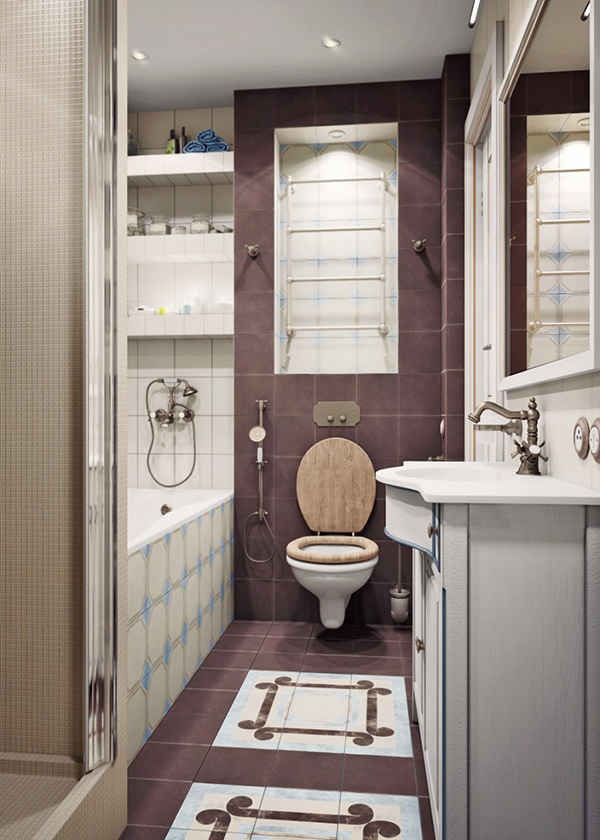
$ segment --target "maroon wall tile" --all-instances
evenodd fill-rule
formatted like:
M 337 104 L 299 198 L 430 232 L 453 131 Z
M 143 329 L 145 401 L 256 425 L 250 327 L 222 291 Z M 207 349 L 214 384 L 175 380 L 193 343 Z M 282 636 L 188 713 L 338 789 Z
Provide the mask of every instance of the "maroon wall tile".
M 442 276 L 446 279 L 460 279 L 464 278 L 464 236 L 456 234 L 448 234 L 446 237 L 442 246 Z
M 299 621 L 316 621 L 318 614 L 318 599 L 311 593 L 294 580 L 275 580 L 274 585 L 274 620 Z
M 399 221 L 398 234 L 398 248 L 412 248 L 413 241 L 419 239 L 426 239 L 428 248 L 441 246 L 441 236 L 440 205 L 431 206 L 421 205 L 413 206 L 407 205 L 399 207 L 398 217 Z
M 273 169 L 259 169 L 241 170 L 236 167 L 235 176 L 235 193 L 234 206 L 236 214 L 241 211 L 272 211 L 274 190 Z
M 315 108 L 316 96 L 314 87 L 300 87 L 296 88 L 282 88 L 274 90 L 274 127 L 290 127 L 313 126 L 315 122 Z
M 237 167 L 241 170 L 266 169 L 274 167 L 274 150 L 273 129 L 270 127 L 265 129 L 248 130 L 236 129 L 234 141 L 236 174 L 237 178 Z
M 235 376 L 234 383 L 234 409 L 236 416 L 240 414 L 250 414 L 257 409 L 255 401 L 258 399 L 263 399 L 267 400 L 267 411 L 270 415 L 272 411 L 274 386 L 273 388 L 274 374 L 254 374 L 246 376 Z
M 292 415 L 278 414 L 276 420 L 274 431 L 274 449 L 278 456 L 302 456 L 314 444 L 314 433 L 315 425 L 311 413 Z
M 398 163 L 422 163 L 437 162 L 441 160 L 441 124 L 439 120 L 433 121 L 419 121 L 400 123 L 398 129 Z
M 240 246 L 236 252 L 234 270 L 234 285 L 235 293 L 242 292 L 254 292 L 269 291 L 273 294 L 274 286 L 274 252 L 262 250 L 257 258 L 249 257 L 243 244 L 260 244 L 256 237 L 246 237 L 243 243 L 240 234 L 236 241 Z
M 398 121 L 439 119 L 441 115 L 441 79 L 436 79 L 426 80 L 402 81 L 398 83 Z
M 575 71 L 570 73 L 571 93 L 571 110 L 576 113 L 589 112 L 590 108 L 590 75 L 589 71 Z
M 399 340 L 399 366 L 401 374 L 408 373 L 439 373 L 440 369 L 441 347 L 441 332 L 407 332 L 400 335 Z
M 274 338 L 272 334 L 241 334 L 235 338 L 235 375 L 257 373 L 266 374 L 273 372 L 274 358 Z
M 235 578 L 234 597 L 235 603 L 234 610 L 236 619 L 271 620 L 273 615 L 273 581 L 251 580 L 243 578 Z
M 413 163 L 399 164 L 398 171 L 398 179 L 400 186 L 398 197 L 399 208 L 405 205 L 425 205 L 432 206 L 439 205 L 441 197 L 440 193 L 441 177 L 441 164 L 437 162 L 430 163 Z
M 417 254 L 412 247 L 398 249 L 398 283 L 399 289 L 440 289 L 441 248 L 426 246 L 426 251 Z
M 234 250 L 246 256 L 247 260 L 254 262 L 247 254 L 245 244 L 259 244 L 261 252 L 274 253 L 274 214 L 272 209 L 241 210 L 241 209 L 236 211 L 236 219 L 234 229 Z M 236 269 L 246 261 L 236 259 Z M 273 262 L 270 270 L 274 270 Z M 271 209 L 273 199 L 271 194 Z
M 274 124 L 273 120 L 274 110 L 274 91 L 270 89 L 235 91 L 234 96 L 234 109 L 235 131 L 255 129 L 272 128 Z
M 362 415 L 361 420 L 357 427 L 357 443 L 371 455 L 393 459 L 398 457 L 398 416 L 380 416 Z
M 315 400 L 356 400 L 357 376 L 353 374 L 334 374 L 332 375 L 319 375 L 315 377 Z
M 369 83 L 356 85 L 356 118 L 358 123 L 398 122 L 398 82 L 383 82 L 381 83 Z
M 400 373 L 398 378 L 399 384 L 398 391 L 399 395 L 398 410 L 400 416 L 413 415 L 428 415 L 439 416 L 441 408 L 441 382 L 440 373 Z
M 274 377 L 274 411 L 278 414 L 292 415 L 297 414 L 311 414 L 315 399 L 315 376 L 308 374 L 280 375 Z
M 470 98 L 470 54 L 446 55 L 442 77 L 442 94 L 446 99 L 461 98 Z
M 443 189 L 464 189 L 464 146 L 462 143 L 446 145 L 443 152 L 442 163 L 442 177 Z
M 399 325 L 400 331 L 417 330 L 440 330 L 441 302 L 439 289 L 415 289 L 407 290 L 401 289 L 398 296 L 399 318 Z
M 296 498 L 296 478 L 301 459 L 301 456 L 283 456 L 277 455 L 272 462 L 274 494 L 279 497 Z
M 387 374 L 372 374 L 370 375 L 357 377 L 357 402 L 361 408 L 362 415 L 398 415 L 398 376 Z
M 274 302 L 272 292 L 239 292 L 236 297 L 236 304 L 234 314 L 234 326 L 235 334 L 246 333 L 273 333 L 273 310 Z
M 442 308 L 446 324 L 464 324 L 465 311 L 464 308 L 464 281 L 461 279 L 449 279 L 442 285 Z
M 441 448 L 440 425 L 440 416 L 412 416 L 403 418 L 400 428 L 400 437 L 399 442 L 401 460 L 424 460 L 439 453 Z
M 464 234 L 465 212 L 464 189 L 445 189 L 442 201 L 442 236 L 444 237 L 450 234 Z
M 349 125 L 356 123 L 356 85 L 327 85 L 315 87 L 315 125 Z
M 544 73 L 528 74 L 527 85 L 527 115 L 533 115 L 563 113 L 570 113 L 571 103 L 571 85 L 570 72 L 556 72 L 554 73 Z
M 458 99 L 449 99 L 444 103 L 443 116 L 443 141 L 445 144 L 454 143 L 464 143 L 464 127 L 470 103 L 469 97 Z

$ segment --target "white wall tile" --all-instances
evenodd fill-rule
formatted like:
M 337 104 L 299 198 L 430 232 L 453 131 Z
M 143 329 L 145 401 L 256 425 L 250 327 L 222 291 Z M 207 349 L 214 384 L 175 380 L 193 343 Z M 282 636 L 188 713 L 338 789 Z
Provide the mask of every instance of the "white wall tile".
M 189 141 L 196 139 L 197 134 L 202 131 L 212 127 L 212 109 L 181 109 L 175 111 L 175 121 L 176 131 L 179 133 L 182 127 L 185 127 L 187 136 Z
M 233 107 L 225 107 L 223 108 L 214 108 L 212 112 L 212 128 L 228 145 L 233 146 L 234 138 L 234 111 Z
M 168 340 L 154 340 L 140 341 L 138 351 L 140 376 L 153 378 L 156 377 L 173 376 L 175 365 L 175 341 L 166 339 Z
M 148 111 L 138 113 L 138 142 L 141 149 L 162 149 L 164 154 L 171 129 L 175 128 L 175 111 Z
M 187 377 L 190 376 L 210 376 L 212 365 L 212 349 L 210 340 L 188 339 L 177 340 L 175 352 L 174 363 L 178 375 Z
M 213 342 L 213 376 L 233 376 L 233 339 L 215 339 Z
M 224 415 L 234 416 L 234 381 L 233 377 L 217 377 L 212 380 L 212 412 L 215 416 Z

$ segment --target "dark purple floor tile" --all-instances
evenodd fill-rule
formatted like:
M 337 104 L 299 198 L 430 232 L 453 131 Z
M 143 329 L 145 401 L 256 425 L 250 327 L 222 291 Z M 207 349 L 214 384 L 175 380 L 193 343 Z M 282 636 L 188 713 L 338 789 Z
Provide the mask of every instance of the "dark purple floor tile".
M 234 651 L 257 652 L 262 644 L 263 636 L 223 635 L 215 645 L 214 650 L 221 651 Z
M 272 624 L 270 621 L 266 621 L 234 620 L 229 626 L 225 632 L 225 635 L 241 635 L 266 636 Z
M 421 741 L 418 725 L 410 725 L 413 753 L 413 759 L 415 767 L 415 772 L 417 788 L 417 792 L 419 796 L 428 796 L 428 790 Z
M 150 742 L 172 743 L 176 744 L 211 745 L 222 724 L 222 717 L 192 714 L 167 714 L 161 722 L 150 738 Z
M 170 713 L 179 714 L 190 714 L 220 716 L 223 720 L 238 693 L 235 690 L 199 689 L 187 687 L 179 696 L 170 709 Z
M 129 778 L 180 781 L 193 781 L 208 751 L 208 746 L 197 746 L 148 742 L 142 749 L 130 766 L 128 772 Z
M 304 658 L 304 654 L 290 653 L 265 653 L 259 652 L 252 667 L 253 670 L 270 670 L 286 672 L 291 671 L 300 671 Z
M 351 675 L 353 658 L 346 656 L 340 656 L 321 654 L 307 654 L 302 665 L 302 671 L 305 672 L 346 674 Z
M 212 746 L 194 781 L 199 782 L 217 784 L 258 786 L 267 784 L 271 768 L 276 752 L 272 750 L 262 750 L 242 748 L 213 747 Z
M 404 626 L 392 625 L 357 625 L 355 628 L 355 638 L 358 640 L 407 640 L 411 643 L 411 629 Z
M 247 669 L 226 669 L 220 670 L 216 668 L 208 668 L 203 666 L 193 675 L 188 684 L 187 688 L 206 689 L 213 689 L 236 690 L 240 688 L 246 677 Z
M 356 640 L 354 643 L 354 652 L 357 656 L 361 655 L 365 656 L 384 657 L 392 656 L 397 657 L 401 656 L 401 649 L 399 641 L 393 640 Z
M 354 641 L 351 639 L 334 639 L 312 638 L 309 643 L 307 653 L 314 654 L 320 654 L 340 656 L 341 655 L 352 655 L 354 648 Z
M 256 655 L 254 652 L 238 651 L 218 651 L 213 649 L 203 663 L 203 667 L 222 669 L 250 669 Z
M 419 797 L 419 805 L 421 820 L 421 827 L 423 838 L 423 840 L 435 840 L 435 834 L 431 814 L 430 802 L 428 798 Z
M 352 663 L 354 675 L 404 676 L 403 661 L 401 658 L 390 657 L 382 658 L 361 655 L 353 657 Z
M 403 661 L 404 675 L 408 677 L 412 677 L 413 672 L 412 663 L 412 658 L 404 658 Z
M 141 826 L 128 826 L 120 837 L 120 840 L 164 840 L 169 830 L 168 828 Z
M 264 640 L 259 653 L 280 653 L 305 654 L 309 641 L 308 637 L 303 638 L 267 636 Z
M 312 634 L 315 625 L 312 622 L 274 621 L 268 634 L 268 636 L 302 638 L 309 638 Z
M 350 755 L 345 756 L 342 790 L 360 793 L 370 793 L 396 795 L 416 795 L 416 790 L 414 767 L 412 758 L 359 755 Z
M 341 787 L 344 758 L 342 754 L 290 751 L 280 747 L 276 754 L 269 780 L 269 786 L 274 787 L 314 789 L 336 791 Z
M 325 628 L 319 623 L 314 625 L 312 636 L 313 639 L 326 640 L 335 640 L 354 639 L 355 629 L 354 625 L 346 624 L 335 630 Z
M 132 825 L 170 827 L 192 784 L 186 782 L 172 781 L 157 781 L 141 779 L 129 779 L 128 784 L 128 823 Z

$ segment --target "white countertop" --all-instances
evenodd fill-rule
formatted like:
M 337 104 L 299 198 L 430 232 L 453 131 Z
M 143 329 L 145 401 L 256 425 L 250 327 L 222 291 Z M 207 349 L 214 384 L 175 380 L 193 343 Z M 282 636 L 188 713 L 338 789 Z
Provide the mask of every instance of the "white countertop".
M 600 493 L 577 485 L 547 476 L 524 476 L 516 474 L 517 464 L 507 463 L 441 462 L 416 462 L 407 462 L 401 467 L 395 467 L 379 470 L 376 474 L 376 479 L 385 485 L 417 491 L 426 502 L 465 504 L 528 504 L 600 505 Z

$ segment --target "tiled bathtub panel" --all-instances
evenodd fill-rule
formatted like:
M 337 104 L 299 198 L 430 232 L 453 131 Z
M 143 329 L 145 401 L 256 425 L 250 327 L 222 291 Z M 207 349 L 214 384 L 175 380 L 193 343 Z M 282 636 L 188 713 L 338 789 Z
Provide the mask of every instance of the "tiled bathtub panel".
M 129 585 L 128 670 L 128 713 L 131 736 L 129 740 L 129 761 L 133 758 L 233 619 L 232 540 L 232 501 L 228 501 L 132 554 L 128 562 Z

